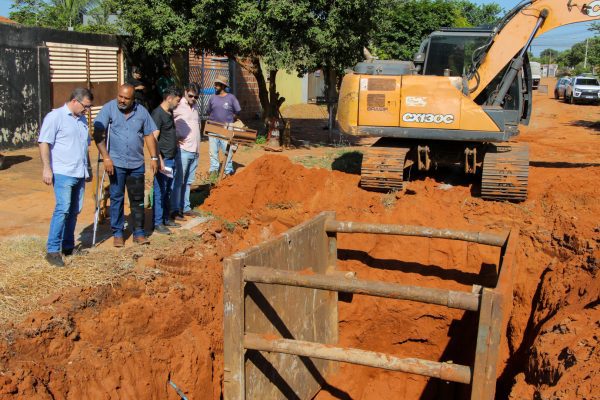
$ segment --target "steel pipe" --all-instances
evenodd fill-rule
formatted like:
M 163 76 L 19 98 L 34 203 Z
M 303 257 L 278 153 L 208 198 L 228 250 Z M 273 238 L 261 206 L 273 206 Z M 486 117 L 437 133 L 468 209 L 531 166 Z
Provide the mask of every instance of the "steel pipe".
M 499 247 L 503 246 L 507 239 L 507 234 L 502 235 L 480 232 L 465 231 L 446 229 L 439 229 L 428 227 L 404 225 L 396 225 L 367 223 L 343 221 L 328 221 L 325 228 L 327 232 L 348 233 L 364 233 L 411 236 L 457 240 Z
M 449 381 L 467 384 L 471 383 L 471 368 L 463 365 L 444 363 L 414 358 L 401 358 L 382 353 L 349 348 L 337 347 L 329 345 L 305 341 L 286 339 L 269 339 L 256 334 L 246 333 L 244 337 L 244 348 L 253 350 L 282 353 L 348 363 L 427 376 Z
M 368 295 L 373 296 L 414 301 L 470 311 L 475 311 L 479 310 L 480 294 L 443 289 L 404 285 L 392 283 L 354 279 L 341 279 L 337 276 L 318 274 L 304 274 L 296 272 L 257 266 L 244 266 L 243 271 L 243 279 L 248 282 L 285 285 Z

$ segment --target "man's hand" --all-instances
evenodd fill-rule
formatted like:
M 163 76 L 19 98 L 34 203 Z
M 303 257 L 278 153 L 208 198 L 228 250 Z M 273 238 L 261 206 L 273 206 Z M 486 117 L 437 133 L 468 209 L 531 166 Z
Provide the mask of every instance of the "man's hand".
M 51 168 L 49 167 L 44 167 L 43 170 L 43 182 L 47 185 L 52 185 L 53 179 L 53 172 Z
M 85 180 L 85 182 L 90 183 L 88 182 L 92 182 L 93 178 L 93 172 L 91 168 L 89 169 L 88 170 L 88 176 Z
M 159 167 L 159 161 L 157 160 L 151 160 L 150 164 L 152 169 L 153 175 L 155 175 L 158 173 Z M 163 166 L 164 168 L 164 165 Z
M 161 156 L 160 163 L 160 171 L 164 172 L 165 170 L 165 166 L 164 161 Z
M 104 168 L 108 174 L 109 175 L 113 175 L 114 173 L 114 166 L 113 161 L 109 158 L 103 158 Z

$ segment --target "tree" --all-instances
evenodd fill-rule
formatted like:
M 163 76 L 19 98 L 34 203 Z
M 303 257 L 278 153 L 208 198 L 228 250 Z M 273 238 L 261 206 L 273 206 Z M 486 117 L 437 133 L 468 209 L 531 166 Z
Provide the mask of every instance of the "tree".
M 378 11 L 385 2 L 381 0 L 357 0 L 353 1 L 320 2 L 320 7 L 315 7 L 313 13 L 316 17 L 307 39 L 310 49 L 311 59 L 305 70 L 300 72 L 314 71 L 321 68 L 324 74 L 326 94 L 330 115 L 330 123 L 334 120 L 336 112 L 337 91 L 344 69 L 354 65 L 364 59 L 363 49 L 368 46 L 371 36 L 378 24 L 375 18 Z
M 44 11 L 47 5 L 43 0 L 16 0 L 11 6 L 11 10 L 9 14 L 10 19 L 24 25 L 31 26 L 40 26 L 44 23 L 41 18 Z
M 496 3 L 481 4 L 479 5 L 466 0 L 460 0 L 456 2 L 456 6 L 459 10 L 460 15 L 467 21 L 467 26 L 473 27 L 486 26 L 492 26 L 496 24 L 500 18 L 503 11 L 502 7 Z
M 545 63 L 551 63 L 552 61 L 556 61 L 560 53 L 558 50 L 557 50 L 549 48 L 542 50 L 540 54 L 540 59 Z
M 97 9 L 104 6 L 104 0 L 52 0 L 48 2 L 41 0 L 17 0 L 11 7 L 10 18 L 19 23 L 30 26 L 38 26 L 65 30 L 70 29 L 79 30 L 82 25 L 82 15 L 90 10 Z
M 501 7 L 495 3 L 483 5 L 478 5 L 466 0 L 386 0 L 377 17 L 379 25 L 375 32 L 372 45 L 375 55 L 383 59 L 411 59 L 418 49 L 423 39 L 432 32 L 443 27 L 467 27 L 487 25 L 493 25 L 499 18 L 502 11 Z
M 125 0 L 121 2 L 122 17 L 136 44 L 152 54 L 170 54 L 190 47 L 228 56 L 253 74 L 258 83 L 260 100 L 265 120 L 278 114 L 280 99 L 276 86 L 276 78 L 279 70 L 295 71 L 303 73 L 322 67 L 339 70 L 359 60 L 362 48 L 368 42 L 369 32 L 374 25 L 371 20 L 380 1 L 354 0 L 327 1 L 303 0 L 297 1 L 281 0 L 261 1 L 239 0 L 198 0 L 193 5 L 185 1 L 178 3 L 161 0 L 140 3 L 136 0 Z

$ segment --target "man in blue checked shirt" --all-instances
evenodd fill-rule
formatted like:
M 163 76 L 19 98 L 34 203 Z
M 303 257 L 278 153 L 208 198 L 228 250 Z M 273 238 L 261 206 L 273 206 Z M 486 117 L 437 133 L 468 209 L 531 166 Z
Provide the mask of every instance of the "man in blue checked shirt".
M 149 244 L 144 228 L 144 191 L 145 185 L 144 142 L 150 153 L 152 171 L 155 176 L 159 168 L 159 161 L 157 141 L 155 137 L 158 133 L 157 127 L 146 109 L 135 101 L 135 91 L 133 85 L 125 84 L 119 87 L 117 99 L 111 101 L 105 104 L 94 121 L 94 139 L 104 162 L 104 167 L 110 178 L 110 213 L 111 227 L 113 234 L 113 246 L 118 247 L 124 247 L 124 196 L 126 186 L 128 194 L 133 222 L 133 241 L 137 244 Z M 108 134 L 108 150 L 106 140 Z
M 76 88 L 71 94 L 69 100 L 62 107 L 55 109 L 45 116 L 38 140 L 43 169 L 42 179 L 45 184 L 53 186 L 55 195 L 56 203 L 49 230 L 46 259 L 50 264 L 59 267 L 65 266 L 61 253 L 67 256 L 72 255 L 75 245 L 74 233 L 78 214 L 82 208 L 85 182 L 91 181 L 92 175 L 88 149 L 90 142 L 90 137 L 88 131 L 88 123 L 84 113 L 92 107 L 93 95 L 87 88 Z

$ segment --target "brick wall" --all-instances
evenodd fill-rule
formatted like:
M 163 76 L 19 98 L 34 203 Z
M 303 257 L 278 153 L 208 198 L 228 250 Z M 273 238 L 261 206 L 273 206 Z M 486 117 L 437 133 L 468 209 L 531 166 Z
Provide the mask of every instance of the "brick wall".
M 235 83 L 235 92 L 242 109 L 239 117 L 244 121 L 253 120 L 260 112 L 260 103 L 258 95 L 258 85 L 253 75 L 244 69 L 238 63 L 232 63 L 233 67 L 230 68 L 230 62 L 225 58 L 212 55 L 205 55 L 204 60 L 204 67 L 212 69 L 228 69 L 230 77 L 230 84 Z M 202 65 L 202 58 L 191 49 L 189 52 L 189 81 L 198 83 L 202 80 L 200 72 Z M 203 87 L 208 88 L 213 86 L 212 77 L 205 73 L 204 78 Z M 235 77 L 230 76 L 233 73 Z

